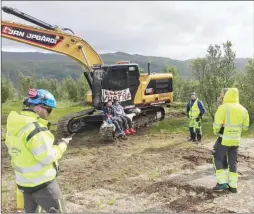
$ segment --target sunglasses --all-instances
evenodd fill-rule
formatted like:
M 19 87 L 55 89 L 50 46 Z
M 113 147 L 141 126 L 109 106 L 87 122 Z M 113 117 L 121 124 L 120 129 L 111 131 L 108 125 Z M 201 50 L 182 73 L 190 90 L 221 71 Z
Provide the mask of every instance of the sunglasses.
M 44 109 L 46 109 L 49 115 L 52 111 L 52 108 L 44 106 L 39 106 L 42 107 Z

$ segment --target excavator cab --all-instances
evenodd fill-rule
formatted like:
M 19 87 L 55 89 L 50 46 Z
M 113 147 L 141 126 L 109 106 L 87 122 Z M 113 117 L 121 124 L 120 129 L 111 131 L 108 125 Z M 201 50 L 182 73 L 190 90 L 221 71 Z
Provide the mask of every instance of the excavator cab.
M 93 86 L 92 90 L 93 98 L 93 106 L 98 109 L 101 109 L 108 100 L 112 100 L 117 97 L 122 106 L 126 109 L 134 106 L 134 99 L 138 88 L 140 84 L 140 75 L 139 68 L 138 64 L 127 62 L 129 61 L 121 61 L 112 65 L 108 65 L 101 67 L 101 69 L 94 70 L 93 75 Z

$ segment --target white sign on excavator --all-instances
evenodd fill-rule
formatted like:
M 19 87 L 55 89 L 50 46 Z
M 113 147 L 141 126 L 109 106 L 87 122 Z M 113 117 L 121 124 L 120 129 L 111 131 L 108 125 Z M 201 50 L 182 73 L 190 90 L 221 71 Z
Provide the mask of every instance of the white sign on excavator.
M 115 97 L 116 98 L 120 101 L 119 102 L 130 100 L 131 100 L 131 94 L 129 88 L 126 89 L 118 91 L 114 91 L 103 89 L 102 90 L 102 102 L 108 102 L 108 100 L 109 100 L 113 101 Z

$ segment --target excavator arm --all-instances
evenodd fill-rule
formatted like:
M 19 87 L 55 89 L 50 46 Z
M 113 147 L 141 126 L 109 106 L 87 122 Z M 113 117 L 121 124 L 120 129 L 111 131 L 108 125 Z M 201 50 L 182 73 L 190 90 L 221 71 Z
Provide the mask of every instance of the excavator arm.
M 39 27 L 30 26 L 18 23 L 6 21 L 1 21 L 1 33 L 2 37 L 19 42 L 51 51 L 66 55 L 74 59 L 80 63 L 84 68 L 87 72 L 85 73 L 91 88 L 92 76 L 88 73 L 93 71 L 93 67 L 104 64 L 100 56 L 86 41 L 79 37 L 75 35 L 64 32 L 67 30 L 73 32 L 69 29 L 61 29 L 57 26 L 53 26 L 37 19 L 29 15 L 12 8 L 6 7 L 2 7 L 3 11 L 23 19 L 39 26 Z

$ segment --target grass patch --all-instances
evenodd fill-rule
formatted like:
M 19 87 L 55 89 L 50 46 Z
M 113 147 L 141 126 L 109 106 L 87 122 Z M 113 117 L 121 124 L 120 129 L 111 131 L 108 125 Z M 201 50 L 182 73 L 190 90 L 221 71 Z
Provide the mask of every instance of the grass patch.
M 75 103 L 67 101 L 65 102 L 62 101 L 57 103 L 57 108 L 53 110 L 49 118 L 48 117 L 48 121 L 52 123 L 51 130 L 52 131 L 56 131 L 57 129 L 56 125 L 59 119 L 64 116 L 81 111 L 92 107 L 88 106 L 84 106 L 79 103 Z M 2 140 L 6 139 L 5 138 L 5 128 L 7 120 L 8 115 L 11 111 L 15 111 L 19 113 L 23 108 L 24 107 L 22 103 L 22 101 L 7 101 L 6 103 L 2 104 L 2 113 L 1 117 L 2 127 Z
M 3 185 L 1 189 L 2 194 L 3 193 L 5 193 L 9 192 L 9 190 L 7 186 Z
M 249 131 L 243 131 L 242 134 L 243 137 L 254 137 L 254 125 L 251 125 L 248 130 Z
M 174 119 L 166 119 L 156 124 L 151 130 L 151 132 L 152 134 L 157 133 L 162 133 L 160 134 L 169 133 L 186 133 L 184 132 L 188 131 L 187 120 L 184 118 L 176 118 Z
M 151 179 L 155 180 L 159 178 L 160 178 L 160 173 L 156 171 L 153 171 L 150 176 Z
M 189 133 L 189 127 L 188 123 L 189 123 L 188 119 L 183 117 L 179 117 L 181 118 L 168 118 L 156 124 L 151 130 L 151 134 L 159 134 L 157 133 L 164 134 L 172 134 L 170 133 L 179 134 L 184 134 Z M 211 138 L 216 137 L 213 132 L 213 122 L 211 118 L 205 117 L 204 117 L 202 121 L 202 134 L 207 138 Z M 254 126 L 250 126 L 248 130 L 249 131 L 243 131 L 242 133 L 242 137 L 254 137 Z
M 108 204 L 109 205 L 113 205 L 117 202 L 115 201 L 117 200 L 113 199 L 109 201 Z
M 74 103 L 67 101 L 66 102 L 60 101 L 62 102 L 58 102 L 57 108 L 52 111 L 52 113 L 48 119 L 50 122 L 55 123 L 62 117 L 66 115 L 81 111 L 82 110 L 89 108 L 91 107 L 89 106 L 83 106 L 78 103 Z M 22 101 L 8 101 L 2 105 L 2 124 L 6 124 L 6 120 L 8 115 L 11 111 L 15 111 L 20 112 L 23 108 L 23 106 Z

